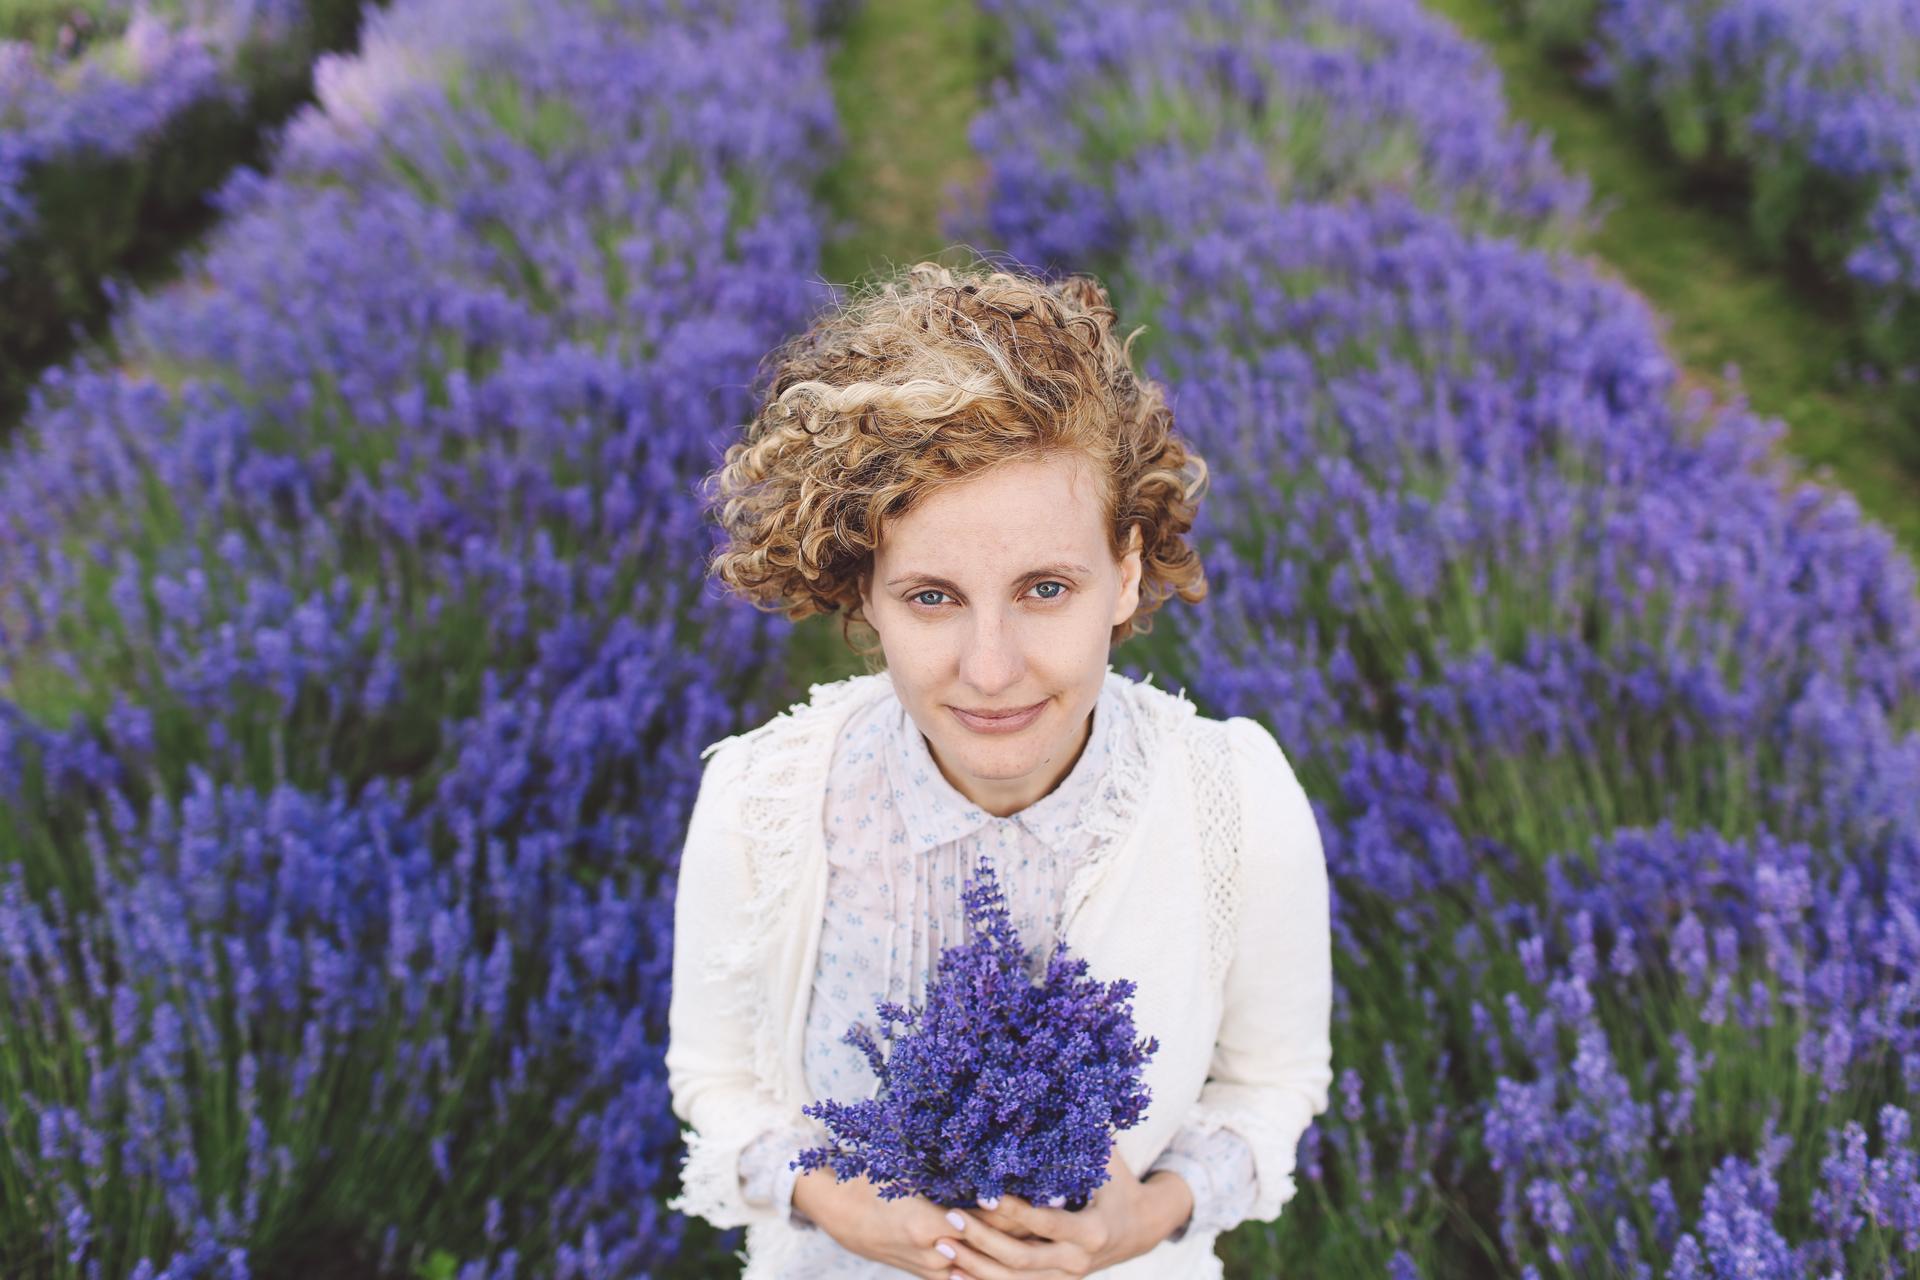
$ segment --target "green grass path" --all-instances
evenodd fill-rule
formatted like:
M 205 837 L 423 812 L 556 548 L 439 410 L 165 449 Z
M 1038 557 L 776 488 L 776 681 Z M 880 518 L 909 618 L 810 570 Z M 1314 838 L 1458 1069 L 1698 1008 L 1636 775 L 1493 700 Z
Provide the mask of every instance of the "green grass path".
M 1642 130 L 1534 47 L 1508 22 L 1501 0 L 1427 0 L 1429 6 L 1487 49 L 1502 75 L 1513 118 L 1547 131 L 1561 165 L 1589 176 L 1604 223 L 1589 246 L 1605 268 L 1649 299 L 1666 320 L 1669 349 L 1691 376 L 1723 392 L 1722 370 L 1731 362 L 1754 411 L 1786 421 L 1781 447 L 1807 464 L 1810 476 L 1849 489 L 1869 515 L 1887 526 L 1909 552 L 1920 556 L 1920 424 L 1900 412 L 1890 392 L 1845 383 L 1837 375 L 1847 358 L 1849 323 L 1837 289 L 1788 278 L 1791 274 L 1763 259 L 1745 221 L 1743 193 L 1713 188 L 1667 157 L 1653 133 Z

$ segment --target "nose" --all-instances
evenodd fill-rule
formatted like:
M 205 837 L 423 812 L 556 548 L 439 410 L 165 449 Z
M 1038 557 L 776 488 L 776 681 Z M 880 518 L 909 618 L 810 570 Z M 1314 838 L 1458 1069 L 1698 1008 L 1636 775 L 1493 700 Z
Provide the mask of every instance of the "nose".
M 998 702 L 1001 692 L 1019 683 L 1025 673 L 1024 652 L 1017 622 L 1002 612 L 991 609 L 981 609 L 974 612 L 974 624 L 968 631 L 961 660 L 961 676 L 968 685 L 978 691 L 982 702 Z

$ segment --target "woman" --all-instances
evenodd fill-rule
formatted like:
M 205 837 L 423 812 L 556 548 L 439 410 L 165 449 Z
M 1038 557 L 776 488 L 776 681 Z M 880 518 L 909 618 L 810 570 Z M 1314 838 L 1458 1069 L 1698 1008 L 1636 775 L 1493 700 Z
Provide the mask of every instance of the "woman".
M 1160 387 L 1135 377 L 1104 289 L 1083 276 L 1052 284 L 1012 272 L 919 265 L 858 295 L 781 350 L 763 407 L 711 481 L 726 542 L 710 567 L 733 591 L 794 618 L 835 612 L 869 674 L 812 686 L 810 701 L 710 747 L 679 873 L 667 1066 L 674 1113 L 691 1126 L 677 1210 L 748 1230 L 746 1277 L 1059 1280 L 1091 1274 L 1176 1280 L 1222 1275 L 1212 1241 L 1239 1220 L 1271 1220 L 1293 1193 L 1294 1148 L 1331 1084 L 1329 900 L 1321 845 L 1311 806 L 1272 736 L 1252 719 L 1207 720 L 1184 698 L 1113 672 L 1108 655 L 1173 592 L 1192 603 L 1207 594 L 1199 558 L 1185 540 L 1208 472 L 1176 434 Z M 1143 1075 L 1152 1101 L 1142 1122 L 1116 1134 L 1109 1178 L 1079 1212 L 1013 1197 L 952 1211 L 919 1196 L 883 1201 L 872 1183 L 790 1168 L 798 1151 L 828 1137 L 800 1108 L 818 1099 L 872 1097 L 878 1082 L 843 1032 L 884 999 L 918 1005 L 941 949 L 967 937 L 961 884 L 980 856 L 991 858 L 1037 978 L 1057 936 L 1088 961 L 1091 978 L 1133 980 L 1136 1031 L 1160 1042 Z

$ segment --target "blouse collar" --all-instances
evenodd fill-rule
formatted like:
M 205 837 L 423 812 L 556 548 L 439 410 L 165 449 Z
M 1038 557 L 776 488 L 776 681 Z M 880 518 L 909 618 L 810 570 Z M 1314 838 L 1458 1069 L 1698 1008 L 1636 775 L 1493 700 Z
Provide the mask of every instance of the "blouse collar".
M 999 822 L 1015 823 L 1062 856 L 1070 856 L 1080 845 L 1082 809 L 1092 798 L 1107 771 L 1116 724 L 1124 712 L 1110 669 L 1093 712 L 1093 722 L 1087 744 L 1067 776 L 1050 792 L 1013 814 L 1001 819 L 970 800 L 946 779 L 933 759 L 926 739 L 895 694 L 885 720 L 891 742 L 884 752 L 891 784 L 901 805 L 910 844 L 917 853 L 925 853 Z

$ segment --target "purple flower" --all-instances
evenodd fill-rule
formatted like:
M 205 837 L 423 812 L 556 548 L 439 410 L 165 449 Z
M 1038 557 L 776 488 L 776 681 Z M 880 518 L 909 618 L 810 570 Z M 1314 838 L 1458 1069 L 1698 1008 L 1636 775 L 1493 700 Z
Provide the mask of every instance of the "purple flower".
M 1158 1046 L 1155 1037 L 1136 1042 L 1130 1004 L 1136 984 L 1124 978 L 1103 985 L 1086 977 L 1086 960 L 1069 956 L 1065 942 L 1057 942 L 1041 982 L 1033 983 L 990 858 L 983 858 L 963 891 L 972 938 L 943 950 L 920 1009 L 878 1001 L 881 1036 L 892 1048 L 885 1055 L 864 1023 L 850 1028 L 843 1039 L 864 1051 L 881 1085 L 875 1098 L 848 1103 L 829 1100 L 807 1105 L 802 1112 L 825 1122 L 835 1142 L 801 1152 L 794 1164 L 805 1171 L 831 1166 L 839 1180 L 867 1175 L 885 1200 L 919 1194 L 945 1206 L 971 1205 L 980 1197 L 1011 1193 L 1042 1203 L 1058 1195 L 1076 1210 L 1106 1181 L 1113 1132 L 1138 1124 L 1150 1100 L 1139 1076 Z

